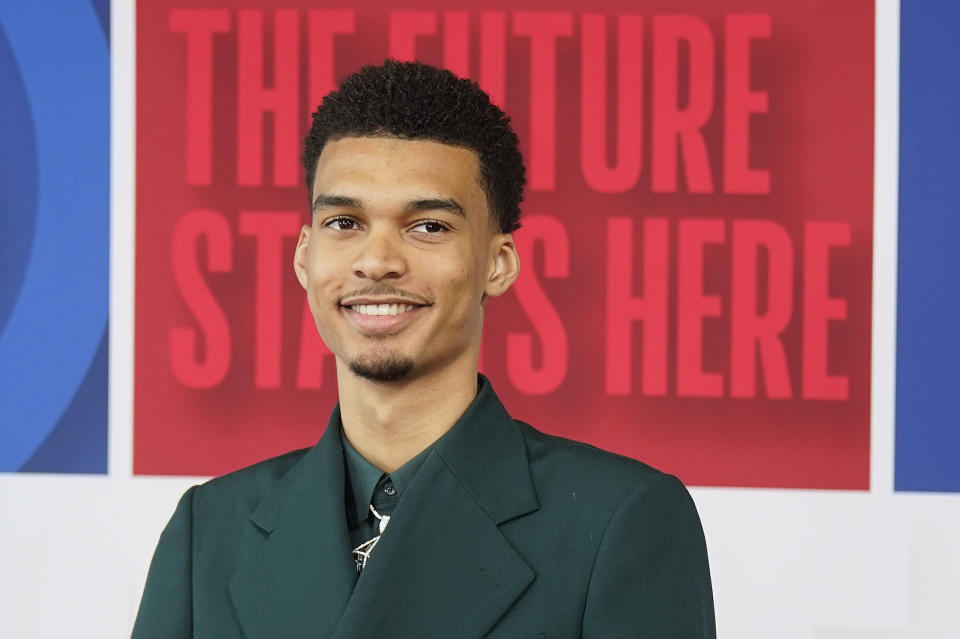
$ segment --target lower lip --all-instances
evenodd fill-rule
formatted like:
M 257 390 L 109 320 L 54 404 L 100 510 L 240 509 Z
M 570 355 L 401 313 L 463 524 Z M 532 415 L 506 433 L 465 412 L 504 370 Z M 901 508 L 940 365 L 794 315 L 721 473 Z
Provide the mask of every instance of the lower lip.
M 348 320 L 359 332 L 367 334 L 387 334 L 396 332 L 403 328 L 417 316 L 424 307 L 418 306 L 411 310 L 393 315 L 365 315 L 349 307 L 340 307 Z

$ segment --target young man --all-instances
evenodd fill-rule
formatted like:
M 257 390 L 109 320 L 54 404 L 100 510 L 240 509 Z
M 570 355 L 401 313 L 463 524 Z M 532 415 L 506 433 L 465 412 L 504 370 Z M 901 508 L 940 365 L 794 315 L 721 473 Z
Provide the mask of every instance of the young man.
M 316 112 L 304 153 L 313 219 L 301 232 L 293 262 L 321 336 L 336 358 L 339 402 L 318 445 L 258 464 L 188 490 L 163 534 L 152 563 L 133 637 L 355 638 L 702 638 L 715 636 L 712 594 L 704 540 L 694 505 L 680 482 L 641 463 L 542 433 L 509 417 L 488 380 L 478 374 L 478 356 L 486 303 L 509 289 L 520 269 L 511 232 L 517 229 L 524 176 L 522 160 L 507 118 L 474 83 L 422 64 L 389 62 L 350 75 Z

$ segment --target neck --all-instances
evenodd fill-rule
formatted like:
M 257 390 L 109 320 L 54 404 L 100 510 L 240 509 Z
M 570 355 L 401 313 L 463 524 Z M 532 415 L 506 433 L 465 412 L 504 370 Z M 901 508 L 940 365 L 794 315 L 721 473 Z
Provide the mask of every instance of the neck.
M 386 473 L 391 473 L 429 446 L 453 426 L 477 395 L 477 359 L 473 357 L 457 365 L 445 367 L 433 373 L 417 374 L 415 370 L 409 378 L 389 383 L 373 382 L 359 377 L 352 373 L 346 364 L 337 359 L 337 371 L 341 418 L 346 437 L 357 451 L 367 460 Z

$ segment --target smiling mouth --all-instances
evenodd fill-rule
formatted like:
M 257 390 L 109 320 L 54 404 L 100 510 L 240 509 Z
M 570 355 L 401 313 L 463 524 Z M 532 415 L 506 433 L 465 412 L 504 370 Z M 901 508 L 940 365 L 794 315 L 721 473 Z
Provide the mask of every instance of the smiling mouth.
M 342 305 L 341 309 L 349 323 L 362 334 L 373 337 L 383 337 L 397 333 L 415 321 L 425 306 L 398 301 L 379 303 L 359 303 Z
M 413 310 L 420 307 L 418 305 L 410 304 L 399 304 L 395 303 L 391 304 L 383 303 L 385 304 L 364 304 L 350 305 L 346 307 L 357 312 L 362 315 L 379 316 L 393 316 Z

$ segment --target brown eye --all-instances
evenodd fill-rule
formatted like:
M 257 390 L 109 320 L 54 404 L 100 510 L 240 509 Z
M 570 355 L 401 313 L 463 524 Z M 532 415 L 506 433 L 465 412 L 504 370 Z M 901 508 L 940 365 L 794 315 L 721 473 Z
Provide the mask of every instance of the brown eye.
M 445 225 L 438 221 L 431 221 L 427 221 L 421 222 L 414 226 L 411 230 L 419 233 L 434 234 L 440 233 L 448 230 Z
M 342 217 L 335 218 L 326 223 L 326 226 L 335 230 L 343 231 L 356 230 L 359 226 L 356 221 L 350 218 Z

